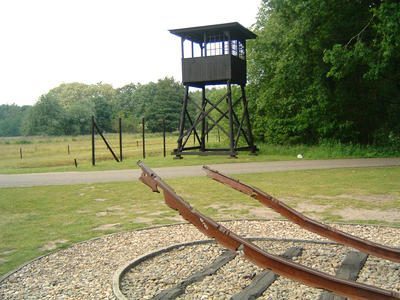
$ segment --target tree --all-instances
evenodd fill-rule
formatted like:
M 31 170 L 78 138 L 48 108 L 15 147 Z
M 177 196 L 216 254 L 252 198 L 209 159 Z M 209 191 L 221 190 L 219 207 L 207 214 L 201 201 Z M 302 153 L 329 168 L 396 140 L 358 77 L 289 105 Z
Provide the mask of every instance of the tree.
M 353 36 L 341 43 L 335 44 L 332 48 L 325 51 L 324 60 L 331 66 L 327 75 L 335 81 L 338 87 L 345 87 L 340 90 L 344 98 L 355 108 L 346 117 L 353 120 L 354 127 L 359 134 L 359 139 L 363 142 L 391 143 L 400 140 L 400 125 L 398 121 L 400 114 L 400 71 L 399 67 L 400 61 L 400 4 L 396 1 L 370 1 L 369 7 L 364 9 L 363 19 L 360 20 L 359 26 L 354 28 Z M 353 97 L 355 90 L 358 97 Z
M 384 126 L 377 120 L 390 119 L 390 110 L 382 102 L 386 97 L 399 98 L 399 86 L 382 79 L 389 74 L 390 65 L 393 72 L 390 78 L 398 78 L 398 67 L 398 53 L 394 49 L 398 42 L 398 5 L 391 1 L 375 1 L 319 0 L 301 1 L 269 0 L 262 3 L 254 30 L 258 35 L 258 39 L 249 45 L 249 61 L 250 95 L 255 101 L 250 103 L 255 119 L 254 125 L 256 136 L 266 141 L 282 143 L 315 143 L 322 139 L 332 139 L 348 142 L 370 143 L 377 132 L 385 131 Z M 357 40 L 362 39 L 367 47 L 361 49 Z M 383 42 L 377 44 L 376 37 Z
M 80 83 L 75 83 L 63 84 L 49 91 L 48 95 L 55 98 L 65 109 L 69 119 L 66 130 L 70 134 L 80 134 L 89 133 L 90 127 L 90 120 L 92 115 L 96 117 L 96 121 L 101 128 L 106 131 L 112 131 L 112 127 L 113 107 L 115 103 L 117 93 L 110 84 L 104 84 L 100 82 L 100 83 L 93 85 L 88 85 Z
M 17 136 L 21 135 L 22 131 L 22 122 L 26 117 L 31 107 L 29 106 L 23 106 L 21 107 L 14 104 L 10 105 L 0 105 L 0 136 Z
M 156 82 L 152 82 L 145 84 L 130 84 L 118 89 L 116 115 L 129 117 L 133 125 L 139 124 L 143 116 L 146 120 L 146 127 L 152 132 L 161 132 L 163 129 L 163 119 L 165 122 L 165 126 L 167 131 L 177 130 L 179 123 L 181 104 L 183 98 L 184 92 L 183 86 L 172 78 L 167 77 Z M 133 130 L 139 129 L 134 126 Z
M 115 90 L 111 85 L 100 83 L 93 85 L 88 85 L 80 83 L 63 84 L 50 90 L 47 94 L 41 96 L 39 101 L 34 105 L 24 123 L 24 134 L 67 135 L 89 134 L 91 116 L 95 116 L 98 126 L 105 131 L 110 132 L 118 130 L 118 117 L 125 118 L 124 130 L 137 131 L 142 116 L 146 118 L 147 128 L 153 132 L 159 132 L 163 130 L 163 119 L 167 131 L 172 131 L 178 129 L 182 101 L 184 93 L 184 87 L 172 78 L 167 77 L 155 83 L 151 82 L 147 84 L 130 84 Z
M 114 108 L 113 122 L 112 126 L 115 131 L 119 126 L 118 118 L 122 118 L 125 120 L 122 124 L 124 131 L 133 132 L 138 132 L 139 130 L 137 118 L 136 113 L 136 103 L 134 99 L 135 92 L 137 87 L 134 83 L 130 83 L 116 90 L 116 98 Z
M 165 122 L 166 131 L 174 131 L 178 129 L 180 116 L 181 105 L 184 94 L 184 87 L 179 83 L 174 81 L 174 79 L 166 77 L 166 78 L 160 80 L 156 83 L 150 83 L 149 86 L 150 97 L 144 103 L 145 110 L 144 113 L 147 120 L 147 126 L 150 131 L 155 132 L 161 132 L 163 128 L 163 119 Z
M 113 131 L 112 124 L 112 120 L 114 116 L 114 112 L 113 109 L 115 104 L 116 98 L 116 92 L 111 85 L 107 84 L 102 84 L 100 83 L 91 87 L 92 91 L 91 98 L 94 104 L 94 108 L 95 112 L 94 114 L 99 125 L 104 130 L 109 132 Z
M 80 83 L 63 84 L 50 90 L 47 94 L 43 95 L 33 108 L 25 123 L 25 133 L 30 134 L 69 135 L 87 134 L 90 133 L 91 123 L 91 117 L 95 116 L 97 122 L 100 128 L 106 131 L 112 131 L 112 121 L 117 93 L 110 84 L 99 83 L 95 85 L 88 85 Z
M 29 113 L 24 123 L 23 127 L 23 131 L 24 135 L 59 135 L 64 130 L 65 118 L 65 111 L 58 101 L 50 97 L 52 96 L 42 95 L 39 100 L 32 108 Z

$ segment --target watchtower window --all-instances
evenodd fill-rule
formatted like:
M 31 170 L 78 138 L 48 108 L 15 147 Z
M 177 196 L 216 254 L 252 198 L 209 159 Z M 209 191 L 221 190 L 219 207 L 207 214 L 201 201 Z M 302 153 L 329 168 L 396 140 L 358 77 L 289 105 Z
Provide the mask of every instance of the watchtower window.
M 245 60 L 245 49 L 244 44 L 240 41 L 236 40 L 232 40 L 234 41 L 231 41 L 232 47 L 232 55 L 237 56 L 242 59 Z
M 196 27 L 176 29 L 170 30 L 170 32 L 182 38 L 181 39 L 182 59 L 189 58 L 208 57 L 231 55 L 238 57 L 241 61 L 246 61 L 246 40 L 256 38 L 256 35 L 238 23 L 229 23 Z
M 206 56 L 213 56 L 220 55 L 224 55 L 226 51 L 225 50 L 225 43 L 223 39 L 222 35 L 212 35 L 207 38 L 206 51 Z
M 183 40 L 182 49 L 182 58 L 192 58 L 199 57 L 203 56 L 202 44 L 194 43 L 194 42 L 187 39 L 185 39 Z

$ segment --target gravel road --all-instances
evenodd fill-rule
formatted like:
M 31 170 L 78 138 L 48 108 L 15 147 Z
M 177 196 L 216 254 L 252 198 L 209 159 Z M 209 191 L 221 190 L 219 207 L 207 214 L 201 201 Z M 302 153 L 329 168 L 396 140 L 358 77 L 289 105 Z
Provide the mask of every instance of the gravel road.
M 371 159 L 345 159 L 323 160 L 307 160 L 285 161 L 223 164 L 209 165 L 210 167 L 226 174 L 236 174 L 270 172 L 295 170 L 316 169 L 347 168 L 362 167 L 375 167 L 400 166 L 400 158 L 375 158 Z M 69 172 L 47 173 L 21 174 L 16 174 L 10 175 L 0 174 L 0 187 L 23 187 L 53 185 L 63 185 L 87 183 L 134 181 L 139 177 L 140 173 L 136 166 L 132 166 L 132 170 L 93 171 L 87 172 Z M 154 168 L 154 171 L 163 178 L 185 177 L 192 176 L 206 176 L 201 166 L 186 166 L 184 167 L 176 167 Z

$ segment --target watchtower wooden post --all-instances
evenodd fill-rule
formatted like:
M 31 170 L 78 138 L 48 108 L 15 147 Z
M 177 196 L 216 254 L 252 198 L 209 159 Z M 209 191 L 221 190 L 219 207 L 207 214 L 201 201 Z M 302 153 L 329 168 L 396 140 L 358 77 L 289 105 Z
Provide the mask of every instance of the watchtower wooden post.
M 230 23 L 170 30 L 171 33 L 181 38 L 182 65 L 182 80 L 185 87 L 185 93 L 182 105 L 177 146 L 173 153 L 180 159 L 183 155 L 195 154 L 199 155 L 220 154 L 235 157 L 238 151 L 247 150 L 254 154 L 258 150 L 254 143 L 251 127 L 245 91 L 247 74 L 246 65 L 246 40 L 256 38 L 255 34 L 238 23 Z M 206 144 L 206 137 L 213 128 L 216 128 L 227 136 L 229 143 L 225 148 L 208 148 Z M 206 94 L 206 86 L 220 85 L 227 91 L 221 99 L 211 99 Z M 190 98 L 190 88 L 201 88 L 201 102 L 196 102 Z M 240 85 L 240 95 L 239 99 L 234 99 L 232 92 L 232 85 Z M 199 144 L 191 147 L 186 145 L 192 134 Z M 196 111 L 188 109 L 190 103 L 196 107 Z M 223 126 L 222 121 L 228 121 L 228 126 Z

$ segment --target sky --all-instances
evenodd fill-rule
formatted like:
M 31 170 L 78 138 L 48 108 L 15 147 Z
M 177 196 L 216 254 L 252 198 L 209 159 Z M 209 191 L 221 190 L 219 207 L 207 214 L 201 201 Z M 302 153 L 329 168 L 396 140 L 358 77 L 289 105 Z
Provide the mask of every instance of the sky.
M 238 22 L 247 28 L 255 23 L 258 10 L 261 0 L 96 0 L 0 0 L 0 104 L 33 105 L 40 97 L 51 89 L 63 83 L 78 82 L 89 84 L 108 83 L 117 88 L 132 82 L 144 84 L 168 76 L 181 81 L 180 39 L 167 31 L 172 29 L 232 22 Z

